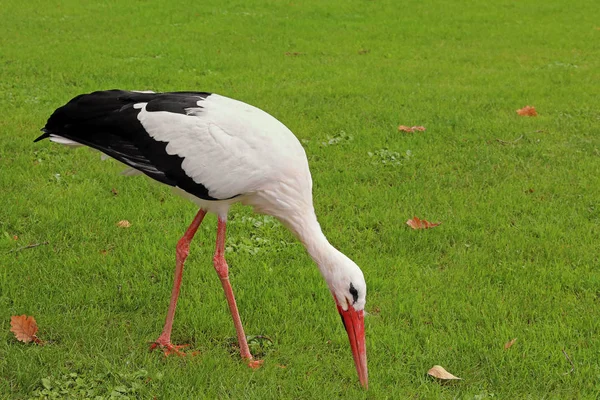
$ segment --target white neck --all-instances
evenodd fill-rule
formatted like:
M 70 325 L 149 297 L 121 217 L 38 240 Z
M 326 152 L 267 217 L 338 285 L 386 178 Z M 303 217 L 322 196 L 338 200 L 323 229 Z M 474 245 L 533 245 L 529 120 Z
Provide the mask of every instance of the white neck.
M 366 286 L 363 274 L 359 267 L 350 259 L 331 245 L 323 233 L 315 215 L 314 210 L 312 206 L 293 209 L 288 208 L 287 212 L 275 214 L 282 223 L 288 227 L 303 244 L 317 265 L 338 305 L 344 310 L 351 306 L 358 310 L 364 309 L 366 298 Z M 354 295 L 350 290 L 353 285 Z
M 362 272 L 358 266 L 350 259 L 331 245 L 323 233 L 316 217 L 309 191 L 304 195 L 295 191 L 296 187 L 292 185 L 281 185 L 275 193 L 264 191 L 256 193 L 253 197 L 246 199 L 246 204 L 254 206 L 255 210 L 277 217 L 302 242 L 306 249 L 317 265 L 330 290 L 338 303 L 345 311 L 350 303 L 358 310 L 364 308 L 366 295 L 366 286 Z M 351 283 L 358 292 L 358 301 L 354 298 L 350 291 Z
M 317 265 L 323 276 L 329 284 L 331 279 L 336 273 L 336 267 L 340 265 L 340 258 L 345 258 L 345 256 L 329 243 L 322 231 L 313 209 L 305 211 L 307 212 L 301 215 L 297 214 L 289 214 L 280 219 L 294 234 L 303 244 L 309 254 Z

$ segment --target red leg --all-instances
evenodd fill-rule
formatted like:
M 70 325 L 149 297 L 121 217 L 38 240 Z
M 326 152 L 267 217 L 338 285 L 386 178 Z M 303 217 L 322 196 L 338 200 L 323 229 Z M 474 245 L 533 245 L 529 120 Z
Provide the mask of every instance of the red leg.
M 183 236 L 179 241 L 176 248 L 176 265 L 174 281 L 171 298 L 165 323 L 162 333 L 156 341 L 151 345 L 151 349 L 158 347 L 162 348 L 165 355 L 175 353 L 179 355 L 185 355 L 179 349 L 186 346 L 180 346 L 172 345 L 170 341 L 172 326 L 182 278 L 184 263 L 189 253 L 189 248 L 190 244 L 207 211 L 200 209 L 191 224 L 188 228 Z
M 228 271 L 228 266 L 224 257 L 225 245 L 226 222 L 219 217 L 218 220 L 218 225 L 216 247 L 216 251 L 213 260 L 214 267 L 221 281 L 227 300 L 236 330 L 241 356 L 248 364 L 252 368 L 259 368 L 264 360 L 254 360 L 249 350 L 246 338 L 239 314 L 232 288 L 229 280 Z

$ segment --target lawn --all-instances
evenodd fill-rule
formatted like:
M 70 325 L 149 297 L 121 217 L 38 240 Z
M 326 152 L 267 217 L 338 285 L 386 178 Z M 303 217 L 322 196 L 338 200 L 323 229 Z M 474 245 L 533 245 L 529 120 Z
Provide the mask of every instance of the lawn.
M 186 3 L 155 1 L 52 2 L 7 0 L 0 6 L 0 398 L 25 399 L 61 394 L 73 398 L 88 396 L 172 399 L 186 398 L 277 399 L 597 398 L 600 394 L 600 258 L 600 9 L 595 0 L 465 1 L 450 0 L 366 1 L 208 1 Z M 88 149 L 71 150 L 48 142 L 32 143 L 52 111 L 79 93 L 112 88 L 164 91 L 191 90 L 215 92 L 256 105 L 283 121 L 303 142 L 311 164 L 317 213 L 327 238 L 362 267 L 368 284 L 366 328 L 370 383 L 367 393 L 359 386 L 346 336 L 325 283 L 305 250 L 281 224 L 241 206 L 232 209 L 227 256 L 246 334 L 269 338 L 255 341 L 254 350 L 266 363 L 255 372 L 241 362 L 232 341 L 236 334 L 212 262 L 217 218 L 206 217 L 188 257 L 173 333 L 173 342 L 188 343 L 195 356 L 166 358 L 147 349 L 162 329 L 171 288 L 176 243 L 196 212 L 194 205 L 145 178 L 120 176 L 123 166 Z M 45 346 L 18 343 L 9 330 L 11 315 L 35 315 Z M 427 376 L 427 370 L 437 363 L 463 380 L 445 386 Z M 442 225 L 415 232 L 404 223 L 414 215 Z M 401 133 L 397 125 L 424 125 L 425 132 Z M 525 118 L 514 111 L 528 104 L 540 115 Z M 118 228 L 120 220 L 130 221 L 131 228 Z

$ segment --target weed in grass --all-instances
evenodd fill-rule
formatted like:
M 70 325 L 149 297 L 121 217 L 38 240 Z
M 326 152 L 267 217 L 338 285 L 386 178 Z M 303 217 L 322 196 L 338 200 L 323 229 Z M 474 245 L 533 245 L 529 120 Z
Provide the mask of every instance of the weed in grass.
M 263 335 L 251 335 L 246 337 L 251 354 L 257 359 L 261 359 L 265 358 L 268 354 L 276 350 L 275 344 L 271 338 L 267 336 Z M 237 337 L 230 337 L 226 339 L 226 343 L 229 350 L 231 356 L 235 357 L 239 356 L 239 347 Z
M 250 237 L 232 237 L 228 238 L 226 247 L 226 251 L 231 254 L 232 253 L 244 252 L 251 255 L 255 255 L 266 248 L 270 247 L 271 241 L 267 239 L 257 236 L 252 236 Z
M 329 146 L 336 145 L 349 142 L 353 140 L 353 136 L 352 136 L 348 134 L 344 131 L 340 131 L 339 133 L 334 136 L 328 136 L 326 141 L 322 142 L 321 141 L 322 146 Z
M 31 394 L 30 399 L 94 399 L 98 400 L 107 399 L 121 399 L 138 398 L 142 397 L 148 393 L 148 389 L 154 385 L 154 382 L 161 379 L 160 374 L 151 378 L 146 370 L 140 370 L 130 373 L 112 373 L 96 374 L 72 372 L 61 376 L 50 376 L 41 379 L 39 386 Z
M 239 224 L 245 226 L 249 225 L 254 228 L 271 227 L 278 226 L 279 223 L 274 217 L 266 215 L 254 215 L 250 216 L 246 215 L 242 215 L 241 217 L 235 217 L 230 218 L 228 222 L 231 224 Z
M 366 153 L 373 159 L 372 163 L 375 164 L 393 165 L 394 166 L 401 165 L 405 160 L 409 160 L 412 156 L 411 150 L 407 150 L 402 156 L 400 153 L 386 149 L 380 149 L 373 152 Z

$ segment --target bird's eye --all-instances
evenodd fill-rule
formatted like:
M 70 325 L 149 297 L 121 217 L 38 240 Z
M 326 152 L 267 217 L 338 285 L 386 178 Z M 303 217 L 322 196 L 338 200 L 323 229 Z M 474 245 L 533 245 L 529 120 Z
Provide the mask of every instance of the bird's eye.
M 354 287 L 352 283 L 350 283 L 350 286 L 349 291 L 352 296 L 353 300 L 353 304 L 357 302 L 358 298 L 358 292 L 356 288 Z

